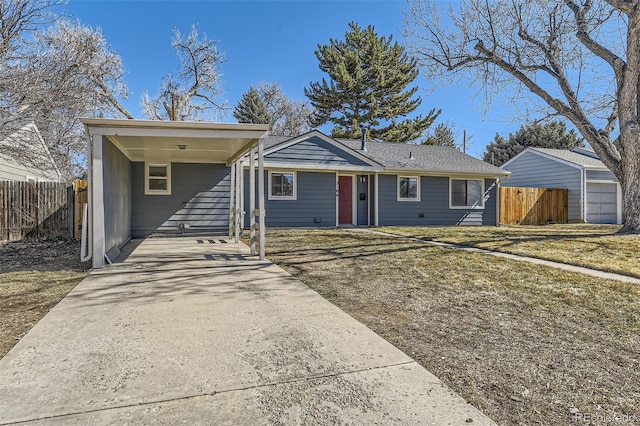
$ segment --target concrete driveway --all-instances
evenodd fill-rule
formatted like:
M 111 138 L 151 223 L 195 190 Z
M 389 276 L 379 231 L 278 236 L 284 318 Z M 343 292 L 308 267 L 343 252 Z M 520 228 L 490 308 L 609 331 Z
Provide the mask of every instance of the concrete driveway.
M 247 246 L 219 239 L 180 237 L 150 239 L 129 243 L 127 260 L 92 273 L 42 320 L 0 361 L 0 424 L 12 423 L 81 425 L 94 424 L 352 424 L 488 425 L 494 423 L 396 348 L 275 265 L 250 258 Z

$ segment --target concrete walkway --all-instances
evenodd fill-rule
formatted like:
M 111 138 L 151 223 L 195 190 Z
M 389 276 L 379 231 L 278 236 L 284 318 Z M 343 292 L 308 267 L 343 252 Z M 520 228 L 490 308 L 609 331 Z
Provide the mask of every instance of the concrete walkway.
M 491 425 L 495 424 L 406 355 L 273 264 L 249 258 L 247 246 L 214 239 L 179 237 L 152 239 L 130 243 L 127 260 L 91 273 L 0 361 L 0 424 L 18 423 L 75 425 L 128 424 L 341 424 Z
M 636 284 L 640 284 L 640 279 L 634 277 L 587 268 L 579 266 L 561 263 L 537 258 L 518 255 L 494 251 L 486 249 L 472 247 L 423 239 L 367 229 L 359 228 L 357 231 L 370 233 L 384 236 L 405 239 L 412 241 L 440 247 L 491 255 L 498 257 L 541 265 L 572 272 L 576 272 L 600 278 L 609 279 Z

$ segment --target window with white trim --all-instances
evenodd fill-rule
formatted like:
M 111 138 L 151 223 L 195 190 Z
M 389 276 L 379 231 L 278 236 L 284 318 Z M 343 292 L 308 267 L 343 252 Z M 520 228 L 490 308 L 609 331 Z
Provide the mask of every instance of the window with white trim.
M 416 176 L 398 176 L 398 201 L 420 201 L 420 178 Z
M 297 195 L 296 188 L 296 172 L 269 172 L 269 200 L 295 200 Z
M 450 179 L 450 207 L 455 208 L 484 208 L 484 187 L 483 180 L 479 179 Z
M 171 170 L 170 163 L 145 163 L 145 195 L 171 195 Z

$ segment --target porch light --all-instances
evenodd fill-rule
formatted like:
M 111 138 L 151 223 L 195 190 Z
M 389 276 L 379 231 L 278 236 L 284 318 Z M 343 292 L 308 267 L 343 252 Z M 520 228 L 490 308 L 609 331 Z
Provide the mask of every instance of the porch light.
M 181 150 L 187 149 L 186 148 L 186 144 L 178 144 L 178 148 Z

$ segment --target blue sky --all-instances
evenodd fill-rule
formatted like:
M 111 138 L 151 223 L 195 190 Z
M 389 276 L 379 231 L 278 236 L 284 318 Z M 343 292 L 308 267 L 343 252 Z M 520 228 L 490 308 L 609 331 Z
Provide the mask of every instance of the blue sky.
M 379 35 L 390 36 L 402 43 L 401 31 L 406 3 L 400 0 L 352 1 L 291 0 L 287 1 L 234 1 L 206 0 L 197 1 L 107 0 L 70 0 L 64 9 L 68 16 L 94 28 L 99 27 L 110 45 L 122 58 L 127 71 L 126 82 L 131 93 L 125 105 L 137 118 L 141 118 L 140 97 L 146 90 L 153 96 L 159 88 L 163 75 L 176 69 L 177 57 L 170 45 L 174 28 L 188 34 L 192 24 L 197 24 L 200 33 L 219 41 L 218 47 L 226 56 L 227 62 L 222 65 L 224 98 L 232 108 L 250 85 L 262 82 L 279 82 L 287 96 L 298 101 L 305 100 L 303 89 L 312 81 L 321 80 L 324 75 L 318 68 L 318 62 L 314 52 L 318 44 L 327 44 L 330 38 L 343 39 L 351 20 L 363 27 L 372 24 Z M 461 141 L 463 126 L 473 138 L 467 152 L 478 157 L 497 132 L 505 136 L 516 131 L 520 123 L 509 122 L 501 104 L 495 102 L 486 116 L 481 115 L 482 97 L 472 98 L 478 90 L 452 86 L 439 88 L 431 95 L 419 90 L 423 101 L 418 112 L 425 114 L 433 107 L 443 110 L 437 122 L 448 122 L 454 125 Z M 433 85 L 421 76 L 416 84 L 423 90 Z M 224 121 L 235 122 L 233 116 L 229 113 Z

